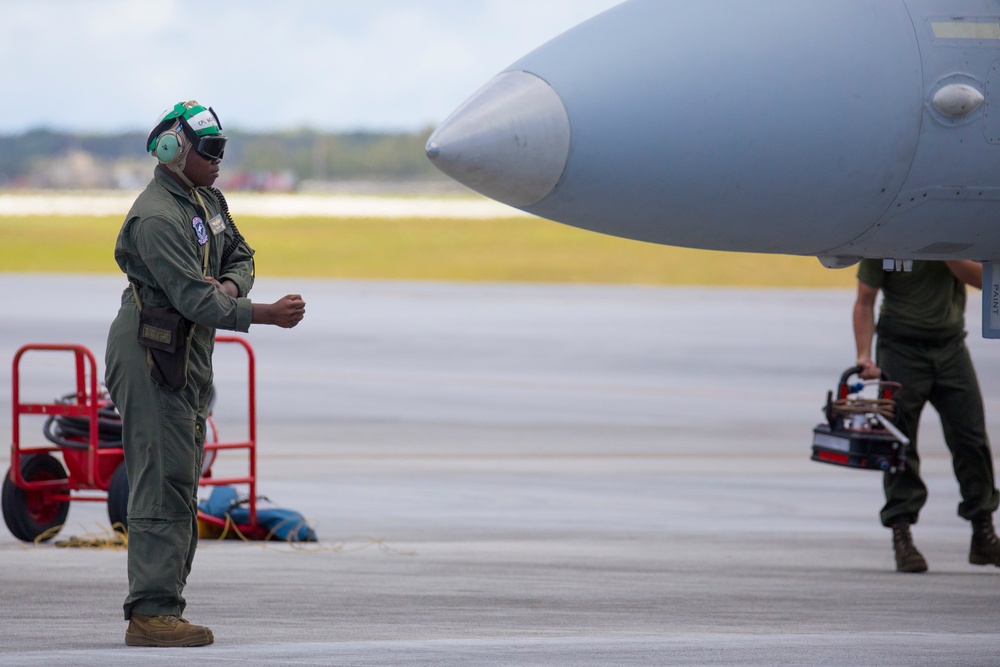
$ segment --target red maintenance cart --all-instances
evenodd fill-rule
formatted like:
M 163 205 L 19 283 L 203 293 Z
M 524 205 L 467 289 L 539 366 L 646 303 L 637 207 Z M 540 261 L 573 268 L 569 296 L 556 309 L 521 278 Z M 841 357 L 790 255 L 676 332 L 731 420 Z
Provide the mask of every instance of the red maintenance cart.
M 106 502 L 111 525 L 119 530 L 127 527 L 128 484 L 121 441 L 121 420 L 107 393 L 97 382 L 97 365 L 93 354 L 85 346 L 69 344 L 27 344 L 18 349 L 12 364 L 12 430 L 11 465 L 2 485 L 2 510 L 5 522 L 13 535 L 26 542 L 41 542 L 53 538 L 65 523 L 71 502 Z M 252 347 L 241 337 L 219 335 L 216 343 L 241 345 L 247 354 L 248 418 L 248 440 L 220 443 L 211 414 L 209 418 L 209 434 L 200 484 L 204 486 L 248 485 L 249 522 L 234 526 L 249 539 L 262 539 L 268 532 L 258 524 L 256 501 L 256 432 L 255 359 Z M 27 353 L 71 353 L 75 370 L 76 391 L 50 403 L 21 403 L 21 362 Z M 216 478 L 211 473 L 218 451 L 243 450 L 247 453 L 247 475 L 238 477 Z M 43 431 L 51 444 L 27 446 L 22 442 L 21 418 L 28 415 L 48 416 Z M 199 513 L 199 524 L 221 529 L 227 526 L 227 520 Z

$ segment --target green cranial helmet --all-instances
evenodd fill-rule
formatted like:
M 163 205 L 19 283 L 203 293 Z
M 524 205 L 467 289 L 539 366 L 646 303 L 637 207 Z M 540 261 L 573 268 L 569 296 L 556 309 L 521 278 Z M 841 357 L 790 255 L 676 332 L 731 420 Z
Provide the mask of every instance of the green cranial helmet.
M 189 149 L 193 148 L 206 159 L 222 159 L 227 138 L 221 134 L 221 124 L 217 115 L 211 107 L 206 107 L 193 100 L 178 103 L 163 113 L 147 139 L 147 150 L 160 161 L 169 165 L 182 166 Z

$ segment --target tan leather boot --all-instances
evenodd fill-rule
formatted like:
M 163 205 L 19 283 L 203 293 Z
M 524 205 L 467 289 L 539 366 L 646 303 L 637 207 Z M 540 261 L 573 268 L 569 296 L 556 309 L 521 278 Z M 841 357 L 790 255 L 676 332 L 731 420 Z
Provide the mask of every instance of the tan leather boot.
M 164 616 L 147 616 L 133 612 L 124 638 L 127 646 L 166 647 L 187 647 L 211 645 L 214 641 L 214 635 L 208 627 L 189 624 L 185 619 L 170 615 Z
M 914 545 L 910 531 L 910 524 L 905 521 L 898 521 L 891 526 L 893 533 L 893 545 L 896 563 L 896 570 L 900 572 L 915 573 L 925 572 L 929 569 L 927 562 Z

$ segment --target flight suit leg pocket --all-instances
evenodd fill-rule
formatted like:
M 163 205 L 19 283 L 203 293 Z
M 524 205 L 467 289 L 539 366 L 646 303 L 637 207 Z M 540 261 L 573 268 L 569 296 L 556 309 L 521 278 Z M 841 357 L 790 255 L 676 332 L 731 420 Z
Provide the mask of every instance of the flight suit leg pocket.
M 199 447 L 196 425 L 196 415 L 192 413 L 164 409 L 161 413 L 161 431 L 162 435 L 161 466 L 163 474 L 164 510 L 171 515 L 183 515 L 190 514 L 191 498 L 195 496 L 200 475 L 199 464 Z

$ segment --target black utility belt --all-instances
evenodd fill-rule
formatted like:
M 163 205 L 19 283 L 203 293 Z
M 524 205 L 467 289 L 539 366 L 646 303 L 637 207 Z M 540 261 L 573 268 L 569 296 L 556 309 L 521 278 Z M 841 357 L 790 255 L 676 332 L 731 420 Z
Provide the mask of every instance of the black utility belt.
M 967 335 L 964 331 L 958 334 L 950 333 L 942 336 L 930 337 L 921 337 L 897 335 L 890 331 L 877 331 L 878 338 L 888 344 L 895 343 L 901 345 L 916 347 L 925 347 L 944 348 L 961 342 L 965 339 Z

